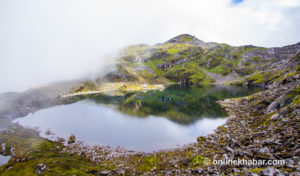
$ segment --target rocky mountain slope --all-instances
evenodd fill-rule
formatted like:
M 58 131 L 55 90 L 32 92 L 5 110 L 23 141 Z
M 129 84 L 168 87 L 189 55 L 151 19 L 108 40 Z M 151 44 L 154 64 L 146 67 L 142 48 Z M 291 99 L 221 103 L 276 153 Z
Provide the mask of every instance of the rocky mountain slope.
M 116 65 L 117 69 L 109 73 L 103 77 L 99 77 L 96 81 L 97 84 L 103 81 L 107 82 L 132 81 L 151 84 L 158 83 L 168 84 L 173 83 L 179 83 L 184 86 L 207 84 L 222 84 L 241 85 L 266 87 L 272 82 L 280 79 L 280 76 L 290 73 L 292 78 L 292 71 L 299 69 L 299 59 L 300 43 L 284 47 L 270 48 L 257 47 L 252 45 L 236 47 L 225 44 L 213 43 L 206 43 L 188 34 L 184 34 L 173 38 L 165 42 L 151 46 L 145 45 L 136 45 L 125 48 L 120 52 Z

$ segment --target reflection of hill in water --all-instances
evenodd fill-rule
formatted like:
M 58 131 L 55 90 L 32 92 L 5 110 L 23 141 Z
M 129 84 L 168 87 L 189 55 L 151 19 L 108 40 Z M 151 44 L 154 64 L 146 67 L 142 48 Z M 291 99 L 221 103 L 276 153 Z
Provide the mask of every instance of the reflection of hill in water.
M 72 102 L 86 98 L 96 103 L 103 104 L 116 105 L 118 110 L 123 113 L 140 117 L 145 117 L 149 115 L 152 115 L 164 117 L 181 124 L 190 124 L 201 118 L 205 117 L 218 118 L 227 116 L 225 110 L 215 101 L 227 98 L 246 96 L 258 91 L 258 89 L 241 87 L 213 86 L 183 88 L 177 85 L 174 85 L 167 88 L 163 91 L 151 91 L 144 93 L 141 92 L 126 94 L 126 96 L 107 96 L 99 94 L 74 97 L 68 100 Z

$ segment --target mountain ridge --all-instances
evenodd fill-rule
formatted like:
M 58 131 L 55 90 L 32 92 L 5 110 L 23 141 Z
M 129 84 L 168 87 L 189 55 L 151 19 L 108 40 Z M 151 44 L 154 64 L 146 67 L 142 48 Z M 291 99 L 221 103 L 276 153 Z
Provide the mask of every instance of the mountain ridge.
M 110 71 L 105 75 L 89 81 L 93 82 L 97 85 L 106 82 L 138 82 L 148 84 L 180 84 L 187 87 L 194 85 L 216 84 L 237 85 L 266 87 L 273 83 L 281 80 L 283 75 L 297 71 L 299 66 L 300 48 L 300 42 L 295 44 L 281 47 L 264 48 L 250 45 L 238 46 L 231 46 L 227 44 L 222 44 L 211 42 L 206 43 L 189 34 L 181 34 L 163 43 L 160 43 L 152 46 L 143 44 L 128 46 L 121 50 L 115 64 L 116 70 Z

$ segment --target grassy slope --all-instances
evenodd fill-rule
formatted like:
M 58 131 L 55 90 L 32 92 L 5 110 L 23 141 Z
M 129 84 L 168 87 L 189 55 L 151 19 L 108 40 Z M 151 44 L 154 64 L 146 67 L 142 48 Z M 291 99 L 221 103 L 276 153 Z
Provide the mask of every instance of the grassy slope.
M 209 84 L 214 82 L 214 79 L 207 75 L 204 70 L 221 76 L 225 76 L 235 70 L 242 70 L 240 74 L 249 75 L 258 72 L 257 68 L 257 63 L 253 62 L 244 64 L 242 69 L 240 69 L 241 64 L 239 64 L 243 54 L 255 50 L 263 50 L 265 48 L 244 46 L 240 47 L 233 47 L 226 44 L 218 44 L 217 47 L 209 49 L 200 47 L 200 46 L 189 43 L 164 43 L 159 45 L 149 46 L 133 46 L 125 48 L 119 59 L 120 63 L 126 68 L 131 68 L 132 71 L 143 77 L 144 81 L 149 82 L 178 83 L 183 79 L 187 80 L 191 84 Z M 152 71 L 150 75 L 147 69 L 135 71 L 135 68 L 143 65 L 149 67 Z M 166 64 L 168 67 L 163 68 L 161 64 Z

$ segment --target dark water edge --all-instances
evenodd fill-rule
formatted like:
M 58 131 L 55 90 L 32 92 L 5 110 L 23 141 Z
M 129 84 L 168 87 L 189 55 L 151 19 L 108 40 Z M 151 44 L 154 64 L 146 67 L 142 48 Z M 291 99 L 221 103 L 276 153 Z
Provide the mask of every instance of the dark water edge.
M 219 85 L 195 86 L 187 88 L 176 85 L 168 86 L 164 91 L 153 91 L 143 92 L 129 93 L 124 96 L 110 96 L 99 94 L 95 94 L 72 97 L 65 99 L 65 104 L 73 103 L 82 100 L 89 100 L 98 104 L 112 105 L 116 106 L 116 110 L 128 115 L 142 117 L 146 117 L 150 115 L 159 116 L 167 118 L 170 120 L 183 125 L 188 125 L 204 117 L 213 118 L 227 117 L 227 113 L 216 101 L 231 98 L 240 97 L 250 95 L 263 89 L 256 87 L 251 88 L 245 87 L 238 87 Z

